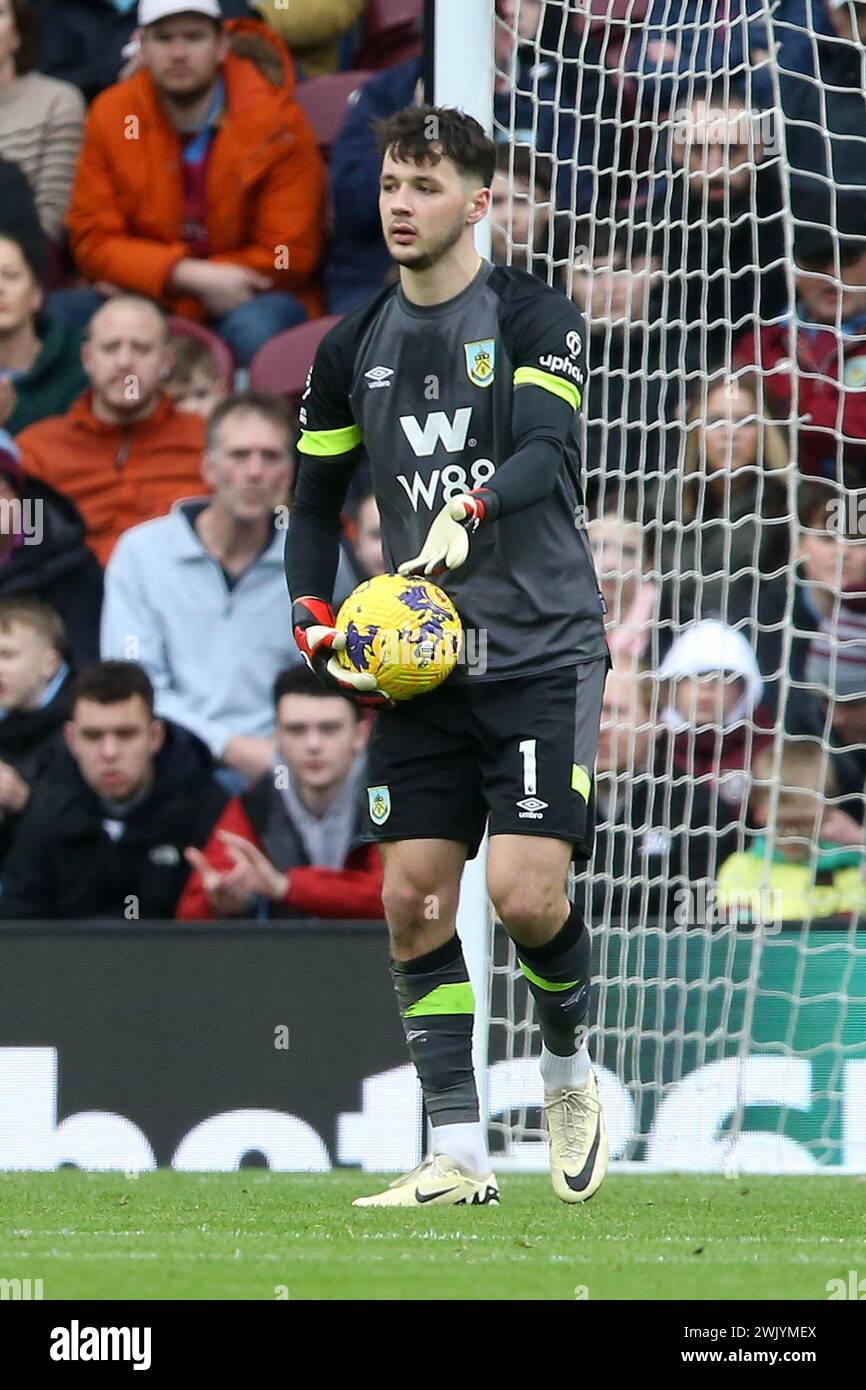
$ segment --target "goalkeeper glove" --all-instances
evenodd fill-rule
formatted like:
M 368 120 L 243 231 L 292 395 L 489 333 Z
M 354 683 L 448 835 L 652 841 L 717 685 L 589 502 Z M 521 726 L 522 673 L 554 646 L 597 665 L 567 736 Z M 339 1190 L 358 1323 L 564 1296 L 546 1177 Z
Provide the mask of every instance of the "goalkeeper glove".
M 465 563 L 469 552 L 469 540 L 483 520 L 492 520 L 498 497 L 484 488 L 451 498 L 433 520 L 421 551 L 416 557 L 401 564 L 397 569 L 402 576 L 422 569 L 426 577 L 456 568 Z
M 340 664 L 335 654 L 346 648 L 346 637 L 336 629 L 334 612 L 330 605 L 318 598 L 305 597 L 293 603 L 292 618 L 296 643 L 307 664 L 324 685 L 360 705 L 374 709 L 393 706 L 393 701 L 379 689 L 374 675 L 369 672 L 356 672 Z

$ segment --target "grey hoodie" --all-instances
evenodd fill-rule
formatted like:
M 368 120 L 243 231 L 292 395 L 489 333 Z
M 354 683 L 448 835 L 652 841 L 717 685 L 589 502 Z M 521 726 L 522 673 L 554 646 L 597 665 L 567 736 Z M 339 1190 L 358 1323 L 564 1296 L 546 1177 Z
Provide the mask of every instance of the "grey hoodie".
M 168 515 L 132 527 L 120 537 L 106 569 L 101 632 L 102 659 L 126 659 L 140 661 L 155 687 L 157 715 L 168 718 L 197 734 L 218 759 L 233 734 L 269 737 L 274 730 L 273 684 L 278 672 L 301 661 L 292 633 L 291 608 L 284 574 L 284 550 L 290 530 L 275 527 L 269 545 L 230 588 L 220 563 L 206 550 L 191 523 L 209 499 L 179 500 Z M 342 556 L 335 597 L 338 602 L 355 587 L 346 561 Z

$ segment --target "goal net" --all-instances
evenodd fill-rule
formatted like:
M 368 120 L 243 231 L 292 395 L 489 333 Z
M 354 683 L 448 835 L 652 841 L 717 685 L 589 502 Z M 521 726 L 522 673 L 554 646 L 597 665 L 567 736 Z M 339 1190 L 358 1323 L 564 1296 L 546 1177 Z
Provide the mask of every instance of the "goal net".
M 598 834 L 595 861 L 570 884 L 592 928 L 595 981 L 591 1040 L 614 1157 L 650 1166 L 717 1171 L 866 1170 L 866 932 L 858 915 L 866 899 L 860 826 L 866 753 L 866 245 L 865 6 L 732 0 L 497 0 L 494 135 L 500 151 L 493 216 L 494 257 L 533 271 L 578 301 L 587 325 L 583 427 L 587 523 L 605 597 L 615 670 L 608 683 L 595 786 Z M 538 1030 L 513 950 L 500 926 L 495 931 L 488 1074 L 492 1148 L 501 1169 L 544 1165 Z

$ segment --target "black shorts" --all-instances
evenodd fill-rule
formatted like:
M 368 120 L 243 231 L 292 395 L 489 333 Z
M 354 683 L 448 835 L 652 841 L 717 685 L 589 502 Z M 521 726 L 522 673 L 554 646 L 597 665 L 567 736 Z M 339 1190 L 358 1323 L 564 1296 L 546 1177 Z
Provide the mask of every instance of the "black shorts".
M 604 658 L 523 678 L 449 685 L 378 714 L 368 749 L 367 822 L 363 840 L 377 842 L 439 837 L 466 843 L 471 859 L 477 854 L 489 815 L 489 833 L 546 836 L 572 843 L 574 859 L 588 859 L 592 855 L 595 825 L 594 771 L 603 691 L 609 660 Z

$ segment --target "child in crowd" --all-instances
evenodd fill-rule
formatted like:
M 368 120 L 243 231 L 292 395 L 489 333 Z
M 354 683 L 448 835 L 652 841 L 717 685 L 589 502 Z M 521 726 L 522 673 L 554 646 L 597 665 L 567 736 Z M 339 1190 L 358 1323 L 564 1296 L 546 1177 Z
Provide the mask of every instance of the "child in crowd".
M 778 798 L 772 824 L 770 820 L 772 787 L 776 774 L 773 747 L 764 747 L 753 764 L 755 783 L 750 802 L 753 821 L 762 828 L 746 852 L 732 854 L 722 865 L 717 879 L 717 906 L 736 920 L 804 920 L 866 910 L 866 884 L 862 871 L 864 851 L 861 835 L 848 817 L 837 815 L 838 780 L 828 752 L 816 739 L 787 741 L 781 751 Z
M 762 705 L 763 683 L 755 654 L 743 633 L 712 618 L 689 625 L 672 644 L 660 667 L 660 678 L 668 682 L 668 701 L 662 718 L 674 734 L 674 766 L 711 791 L 715 787 L 722 800 L 739 809 L 744 808 L 749 792 L 749 769 L 756 753 L 772 742 L 772 722 Z
M 170 372 L 165 382 L 165 389 L 177 409 L 200 415 L 208 421 L 218 403 L 227 396 L 228 392 L 215 356 L 206 342 L 186 334 L 172 334 L 170 339 L 173 361 Z
M 69 711 L 69 668 L 64 658 L 64 630 L 62 621 L 49 606 L 34 598 L 0 599 L 0 861 L 5 854 L 20 815 L 29 801 L 31 782 L 45 768 Z
M 614 660 L 624 657 L 639 658 L 646 652 L 657 616 L 659 600 L 659 584 L 645 573 L 645 554 L 642 528 L 626 510 L 624 517 L 611 511 L 590 521 L 587 529 L 599 582 L 606 607 L 606 637 Z

